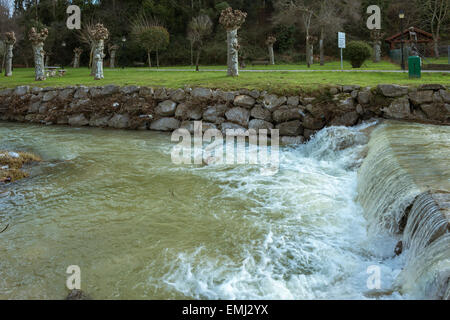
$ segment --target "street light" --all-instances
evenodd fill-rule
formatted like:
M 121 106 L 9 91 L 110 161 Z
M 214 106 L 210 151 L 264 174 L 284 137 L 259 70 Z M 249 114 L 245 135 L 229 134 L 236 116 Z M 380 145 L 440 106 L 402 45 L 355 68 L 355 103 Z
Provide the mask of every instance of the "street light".
M 403 35 L 404 28 L 403 23 L 405 16 L 404 10 L 400 10 L 399 14 L 399 18 L 401 23 L 401 66 L 402 70 L 405 70 L 404 50 L 404 46 Z
M 127 40 L 125 36 L 123 36 L 121 40 L 122 42 L 122 69 L 126 68 L 125 67 L 124 52 L 125 54 L 125 44 Z
M 64 40 L 61 44 L 61 45 L 64 51 L 65 46 L 66 48 L 66 43 Z M 61 69 L 64 69 L 63 64 L 62 62 L 61 65 Z M 62 53 L 61 58 L 62 60 L 64 55 Z

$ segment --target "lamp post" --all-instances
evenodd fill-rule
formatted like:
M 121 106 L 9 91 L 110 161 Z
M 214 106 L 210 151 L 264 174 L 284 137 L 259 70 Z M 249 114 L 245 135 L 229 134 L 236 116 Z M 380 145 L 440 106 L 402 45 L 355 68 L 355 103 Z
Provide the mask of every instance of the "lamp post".
M 403 23 L 405 16 L 404 10 L 400 10 L 399 14 L 399 18 L 401 23 L 401 66 L 402 70 L 405 70 L 404 50 L 404 45 L 403 34 L 404 28 Z
M 61 45 L 63 49 L 63 52 L 66 46 L 66 42 L 64 40 Z M 63 64 L 64 61 L 62 61 L 61 65 L 61 69 L 64 69 Z M 62 60 L 64 55 L 64 54 L 62 54 L 61 57 Z
M 126 68 L 125 67 L 124 52 L 125 54 L 125 44 L 127 40 L 125 36 L 123 36 L 121 40 L 122 42 L 122 69 Z

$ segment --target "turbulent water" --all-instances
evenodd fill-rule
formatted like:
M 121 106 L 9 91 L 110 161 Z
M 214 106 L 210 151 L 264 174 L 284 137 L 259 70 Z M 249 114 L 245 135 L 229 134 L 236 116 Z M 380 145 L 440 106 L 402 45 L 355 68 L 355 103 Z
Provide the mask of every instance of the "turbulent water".
M 158 133 L 34 126 L 0 123 L 0 149 L 33 151 L 46 161 L 31 169 L 31 178 L 6 186 L 0 186 L 0 225 L 10 224 L 9 229 L 0 235 L 0 299 L 63 299 L 68 292 L 65 287 L 67 266 L 78 265 L 81 269 L 81 288 L 95 299 L 369 299 L 375 298 L 394 299 L 419 297 L 416 290 L 397 290 L 396 279 L 405 264 L 404 256 L 394 257 L 393 251 L 399 236 L 371 232 L 370 221 L 357 201 L 358 168 L 367 152 L 369 124 L 354 128 L 329 128 L 320 132 L 307 144 L 293 148 L 281 148 L 279 173 L 273 176 L 261 175 L 259 168 L 253 165 L 178 166 L 171 163 L 170 153 L 173 146 L 168 135 Z M 378 266 L 381 271 L 381 290 L 373 290 L 367 286 L 369 266 Z
M 370 144 L 370 151 L 360 171 L 359 186 L 359 200 L 363 205 L 373 233 L 381 233 L 385 231 L 392 233 L 401 233 L 405 250 L 404 255 L 406 261 L 404 269 L 396 282 L 403 291 L 413 292 L 420 298 L 450 298 L 450 236 L 448 230 L 450 215 L 450 127 L 402 123 L 384 123 L 372 133 Z M 407 212 L 407 224 L 403 215 Z

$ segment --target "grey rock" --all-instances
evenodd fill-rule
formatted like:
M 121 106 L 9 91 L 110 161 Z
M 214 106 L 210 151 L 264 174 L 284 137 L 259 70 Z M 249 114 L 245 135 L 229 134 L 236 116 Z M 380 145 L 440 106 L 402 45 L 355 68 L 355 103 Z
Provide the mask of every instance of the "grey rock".
M 212 98 L 212 90 L 207 88 L 196 88 L 192 91 L 191 95 L 194 99 L 201 100 L 207 100 Z
M 107 85 L 103 87 L 102 87 L 101 91 L 101 95 L 106 96 L 112 95 L 118 93 L 120 89 L 119 86 L 115 85 Z
M 342 91 L 346 93 L 350 93 L 355 90 L 359 90 L 361 87 L 358 85 L 345 85 L 342 87 Z
M 325 125 L 325 123 L 323 120 L 319 119 L 317 119 L 309 115 L 306 115 L 304 118 L 302 123 L 304 128 L 312 130 L 318 130 L 322 129 Z
M 294 108 L 282 107 L 277 110 L 273 112 L 272 116 L 274 121 L 277 123 L 287 122 L 293 120 L 301 120 L 304 115 L 300 108 Z
M 394 119 L 410 119 L 411 117 L 410 103 L 408 98 L 404 97 L 396 99 L 392 102 L 388 108 L 383 108 L 382 110 L 385 114 L 386 117 Z
M 333 126 L 352 126 L 358 123 L 359 116 L 357 112 L 349 112 L 337 117 L 331 121 L 330 125 Z
M 74 99 L 85 99 L 89 97 L 89 88 L 84 86 L 82 86 L 77 88 L 74 95 Z
M 287 98 L 285 97 L 279 97 L 275 95 L 265 95 L 263 100 L 263 104 L 265 108 L 266 108 L 272 112 L 274 111 L 282 105 L 286 103 L 287 102 Z
M 335 87 L 331 87 L 329 91 L 331 95 L 335 95 L 339 93 L 339 89 Z
M 250 121 L 248 126 L 250 130 L 251 129 L 258 130 L 262 129 L 266 129 L 269 130 L 274 128 L 274 126 L 272 123 L 259 119 L 254 119 Z
M 195 121 L 183 121 L 180 126 L 180 129 L 185 129 L 189 131 L 192 134 L 201 133 L 199 132 L 195 132 L 195 128 L 201 129 L 202 134 L 203 133 L 211 129 L 216 129 L 217 131 L 217 127 L 215 124 L 207 122 L 199 121 L 198 122 L 199 126 L 195 127 Z
M 433 102 L 433 93 L 435 93 L 431 90 L 428 90 L 424 91 L 414 91 L 409 93 L 409 97 L 413 104 L 418 105 L 425 103 L 429 103 Z
M 159 131 L 173 131 L 179 128 L 180 126 L 180 121 L 174 118 L 169 118 L 165 117 L 167 118 L 162 118 L 152 122 L 150 126 L 150 130 Z
M 50 92 L 46 92 L 43 96 L 42 101 L 44 102 L 48 102 L 54 99 L 58 94 L 58 92 L 56 91 L 48 91 Z
M 355 106 L 354 99 L 352 98 L 348 98 L 346 99 L 340 100 L 337 105 L 337 109 L 343 112 L 347 112 L 355 110 Z
M 104 116 L 101 115 L 90 117 L 89 126 L 96 127 L 107 127 L 108 125 L 109 120 L 111 119 L 111 115 Z
M 291 96 L 289 97 L 288 97 L 287 101 L 287 105 L 289 106 L 296 107 L 300 104 L 300 100 L 298 96 Z
M 120 93 L 127 95 L 131 95 L 131 94 L 139 92 L 140 88 L 139 86 L 131 85 L 129 86 L 127 86 L 120 88 Z
M 440 95 L 444 101 L 444 102 L 449 103 L 450 103 L 450 92 L 449 92 L 446 90 L 441 90 L 439 91 Z
M 186 98 L 186 94 L 184 90 L 182 89 L 177 89 L 170 95 L 171 100 L 178 102 L 183 102 Z
M 83 115 L 85 114 L 80 114 L 76 115 L 73 115 L 68 117 L 68 124 L 72 126 L 85 126 L 89 124 L 89 120 Z
M 154 92 L 154 98 L 157 100 L 167 100 L 169 98 L 167 92 L 165 88 L 157 88 Z
M 356 108 L 356 111 L 359 115 L 363 115 L 364 113 L 364 109 L 359 103 Z
M 307 105 L 312 103 L 317 99 L 314 97 L 303 97 L 302 96 L 301 101 L 303 105 Z
M 20 96 L 23 95 L 27 94 L 30 90 L 30 87 L 28 86 L 19 86 L 14 89 L 14 95 Z
M 171 100 L 167 100 L 158 104 L 158 105 L 155 109 L 155 113 L 158 115 L 166 117 L 167 116 L 174 116 L 176 111 L 177 105 L 177 103 Z
M 31 105 L 28 109 L 28 113 L 38 113 L 41 105 L 41 103 L 42 102 L 38 101 L 32 104 Z
M 440 103 L 435 103 L 431 104 L 424 104 L 420 106 L 420 107 L 426 115 L 428 119 L 440 121 L 444 122 L 448 122 L 450 119 L 450 111 L 449 106 L 448 104 Z
M 438 103 L 443 103 L 444 101 L 442 97 L 438 91 L 437 91 L 433 93 L 433 102 Z
M 115 114 L 108 122 L 108 126 L 113 128 L 120 129 L 124 129 L 128 127 L 129 125 L 129 121 L 130 119 L 128 114 Z
M 224 92 L 220 90 L 217 93 L 217 95 L 222 101 L 227 102 L 233 102 L 237 94 L 236 92 Z
M 177 108 L 175 113 L 175 117 L 180 119 L 187 120 L 198 120 L 202 119 L 202 107 L 199 105 L 191 105 L 184 103 L 180 103 Z
M 272 121 L 272 113 L 267 109 L 259 105 L 256 105 L 251 111 L 251 117 L 258 119 L 264 120 L 270 122 Z
M 303 129 L 302 123 L 298 120 L 293 120 L 295 121 L 291 121 L 279 124 L 276 127 L 276 129 L 279 129 L 279 135 L 282 136 L 299 136 L 303 134 Z
M 256 101 L 254 98 L 246 95 L 238 95 L 234 100 L 234 105 L 240 107 L 248 108 L 249 109 L 253 107 L 255 105 Z
M 147 87 L 141 87 L 139 91 L 139 95 L 142 97 L 148 98 L 149 97 L 153 96 L 154 92 L 153 88 Z
M 248 124 L 250 119 L 250 111 L 246 109 L 240 107 L 236 107 L 229 110 L 225 113 L 225 115 L 228 121 L 239 124 L 240 125 L 245 127 L 249 125 Z
M 226 105 L 222 104 L 217 105 L 213 106 L 207 108 L 205 112 L 204 110 L 203 116 L 203 120 L 208 121 L 214 123 L 220 123 L 224 122 L 225 118 L 224 120 L 225 113 L 228 109 Z
M 408 88 L 409 87 L 390 84 L 381 84 L 376 88 L 386 97 L 400 97 L 405 95 L 408 94 Z
M 357 99 L 358 97 L 359 91 L 357 90 L 355 90 L 351 92 L 351 96 L 353 99 Z
M 422 84 L 424 85 L 420 85 L 418 88 L 419 91 L 428 90 L 432 90 L 437 91 L 443 89 L 445 89 L 445 87 L 440 84 Z
M 361 90 L 363 91 L 359 91 L 358 96 L 358 103 L 364 105 L 369 104 L 370 100 L 372 95 L 370 90 Z
M 60 91 L 58 95 L 60 100 L 65 100 L 69 99 L 74 92 L 74 89 L 68 88 L 65 89 Z
M 0 96 L 9 96 L 13 93 L 13 89 L 5 89 L 0 91 Z
M 315 134 L 318 131 L 314 130 L 313 130 L 305 128 L 304 131 L 303 135 L 306 140 L 310 140 Z
M 228 122 L 226 122 L 221 124 L 221 130 L 222 134 L 226 135 L 228 130 L 232 130 L 235 136 L 247 136 L 248 134 L 248 133 L 247 129 L 237 124 Z

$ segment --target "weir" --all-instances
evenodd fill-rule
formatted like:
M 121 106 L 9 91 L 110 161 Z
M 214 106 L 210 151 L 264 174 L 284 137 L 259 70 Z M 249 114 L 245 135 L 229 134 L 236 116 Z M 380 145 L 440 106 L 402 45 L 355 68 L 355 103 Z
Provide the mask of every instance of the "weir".
M 374 234 L 385 232 L 398 235 L 402 245 L 405 265 L 396 282 L 399 292 L 430 299 L 450 299 L 449 279 L 450 275 L 450 236 L 449 232 L 450 212 L 450 127 L 396 122 L 388 121 L 373 131 L 369 145 L 369 152 L 360 170 L 358 178 L 358 200 L 362 205 L 369 223 L 370 232 Z

